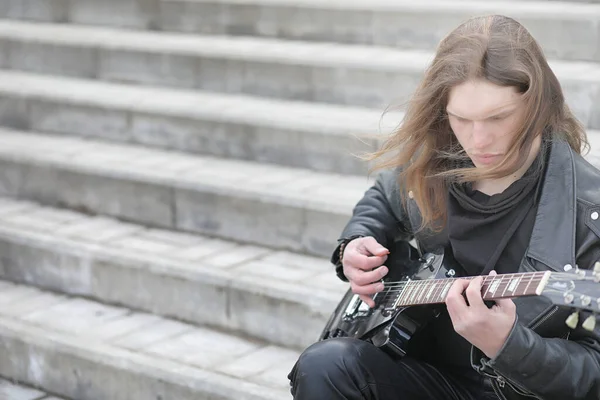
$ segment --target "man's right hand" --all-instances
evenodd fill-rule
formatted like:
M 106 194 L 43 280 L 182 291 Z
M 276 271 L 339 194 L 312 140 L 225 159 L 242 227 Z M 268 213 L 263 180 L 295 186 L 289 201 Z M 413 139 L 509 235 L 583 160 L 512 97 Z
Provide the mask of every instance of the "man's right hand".
M 372 237 L 363 237 L 352 240 L 348 243 L 344 249 L 342 262 L 344 274 L 350 283 L 352 292 L 359 295 L 362 300 L 371 307 L 375 307 L 375 303 L 371 296 L 383 290 L 384 286 L 380 281 L 388 272 L 388 268 L 382 264 L 387 260 L 389 250 L 384 247 L 380 244 Z

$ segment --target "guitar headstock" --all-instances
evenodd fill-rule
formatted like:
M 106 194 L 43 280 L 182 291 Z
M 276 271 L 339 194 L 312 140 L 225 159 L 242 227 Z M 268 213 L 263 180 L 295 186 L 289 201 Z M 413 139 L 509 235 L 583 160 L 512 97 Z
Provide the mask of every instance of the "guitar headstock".
M 582 322 L 582 327 L 587 330 L 594 331 L 597 316 L 600 312 L 600 262 L 596 262 L 592 270 L 588 270 L 576 268 L 568 272 L 552 272 L 549 277 L 541 293 L 556 305 L 575 309 L 565 322 L 572 329 L 576 328 L 579 323 L 579 311 L 589 311 L 593 313 Z

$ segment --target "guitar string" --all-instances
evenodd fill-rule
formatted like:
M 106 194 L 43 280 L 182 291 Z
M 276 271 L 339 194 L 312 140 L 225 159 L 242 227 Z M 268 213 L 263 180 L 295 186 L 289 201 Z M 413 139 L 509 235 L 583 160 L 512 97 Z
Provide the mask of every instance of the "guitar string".
M 412 293 L 417 293 L 420 287 L 422 286 L 421 294 L 428 286 L 430 291 L 435 291 L 445 286 L 453 280 L 451 279 L 440 279 L 432 285 L 432 281 L 409 281 L 401 282 L 397 285 L 388 286 L 388 290 L 385 291 L 383 298 L 380 302 L 385 302 L 391 298 L 396 297 L 397 294 L 402 293 L 406 287 L 411 286 L 418 288 Z M 497 290 L 502 288 L 504 284 L 503 280 L 508 276 L 512 276 L 512 278 L 507 280 L 506 284 L 507 286 L 516 278 L 525 276 L 527 278 L 518 282 L 517 288 L 523 281 L 523 283 L 527 282 L 528 286 L 532 284 L 538 284 L 544 280 L 544 276 L 538 276 L 546 274 L 543 272 L 537 272 L 534 273 L 510 274 L 502 275 L 504 278 L 497 279 L 496 277 L 487 277 L 482 283 L 482 285 L 496 281 L 499 281 Z M 489 281 L 488 283 L 488 278 L 493 278 Z M 526 279 L 532 276 L 532 279 Z M 472 279 L 473 277 L 465 277 Z M 434 298 L 439 296 L 437 294 Z
M 401 292 L 398 290 L 390 290 L 385 292 L 383 298 L 376 298 L 379 304 L 385 303 L 392 298 L 396 298 L 395 294 Z M 431 281 L 425 283 L 429 284 L 424 286 L 430 286 L 430 287 L 430 291 L 434 291 L 440 288 L 441 283 L 448 282 L 448 279 L 440 279 L 432 285 L 430 284 Z M 540 279 L 536 278 L 529 281 L 525 280 L 520 281 L 518 285 L 522 282 L 528 282 L 528 285 L 541 282 L 544 278 Z M 577 296 L 586 296 L 584 294 L 570 290 L 567 292 Z M 424 281 L 410 281 L 406 284 L 414 283 L 416 287 Z M 576 277 L 582 279 L 587 278 L 583 280 L 592 280 L 594 277 L 582 277 L 578 275 Z M 575 277 L 572 274 L 560 274 L 560 276 L 567 276 L 571 278 Z M 549 280 L 557 281 L 561 281 L 564 279 L 560 279 L 556 278 Z M 502 281 L 496 289 L 501 289 Z M 560 290 L 552 288 L 548 288 L 555 291 L 560 292 Z M 519 274 L 507 274 L 502 276 L 515 275 L 521 275 Z M 541 273 L 537 272 L 537 273 L 533 273 L 534 276 Z M 593 296 L 589 297 L 599 300 L 599 299 Z M 523 276 L 530 273 L 522 273 Z M 435 295 L 434 298 L 438 297 L 438 295 Z M 414 293 L 418 293 L 418 289 Z M 466 277 L 469 278 L 474 278 L 472 277 Z M 424 292 L 422 290 L 421 294 Z M 432 290 L 431 286 L 433 286 Z
M 384 282 L 384 289 L 387 289 L 392 292 L 398 292 L 406 288 L 406 286 L 430 286 L 445 285 L 458 279 L 466 279 L 470 280 L 476 277 L 466 277 L 464 278 L 454 278 L 430 280 L 414 280 L 408 281 Z M 544 280 L 544 276 L 539 276 L 541 273 L 533 273 L 533 275 L 528 275 L 525 274 L 521 275 L 517 274 L 503 275 L 503 278 L 487 277 L 482 281 L 482 285 L 489 284 L 497 280 L 501 285 L 503 280 L 511 281 L 520 277 L 526 277 L 525 280 L 521 279 L 521 281 L 528 281 L 527 278 L 530 276 L 533 278 L 529 280 L 530 284 L 534 282 L 538 283 Z M 511 276 L 511 278 L 507 280 L 506 276 Z
M 415 284 L 426 282 L 446 282 L 459 279 L 464 279 L 471 280 L 479 276 L 465 276 L 467 277 L 446 278 L 427 280 L 420 280 L 398 281 L 385 281 L 384 284 L 387 287 L 391 287 L 400 286 L 409 283 L 417 283 Z M 527 273 L 505 274 L 493 276 L 484 276 L 484 283 L 491 279 L 492 281 L 497 280 L 506 279 L 506 277 L 525 277 L 543 275 L 546 273 L 544 272 L 537 272 L 533 273 Z
M 394 290 L 383 293 L 383 297 L 379 296 L 379 301 L 383 303 L 388 301 L 394 298 L 394 301 L 399 298 L 398 294 L 402 292 L 397 290 Z M 429 289 L 432 294 L 445 286 L 437 284 Z M 440 298 L 440 295 L 444 292 L 440 292 L 432 295 L 425 298 Z M 412 299 L 419 291 L 419 287 L 413 292 L 410 294 Z M 541 281 L 533 281 L 533 287 Z M 422 290 L 418 298 L 421 298 L 425 290 Z M 502 290 L 503 286 L 498 286 L 500 287 L 496 288 Z
M 437 282 L 433 284 L 437 284 L 442 282 L 447 283 L 454 280 L 461 279 L 471 280 L 478 276 L 466 276 L 468 277 L 446 278 L 427 280 L 392 281 L 384 281 L 384 288 L 392 288 L 403 287 L 408 284 L 420 285 L 421 284 L 431 284 L 431 282 Z M 531 276 L 535 277 L 535 281 L 544 280 L 546 272 L 535 272 L 533 273 L 525 273 L 505 274 L 493 276 L 485 276 L 482 284 L 486 284 L 492 281 L 498 280 L 500 281 L 510 278 L 509 280 L 521 277 L 527 278 Z M 560 273 L 552 273 L 549 277 L 549 281 L 578 280 L 576 281 L 589 280 L 594 280 L 594 277 Z
M 561 306 L 577 308 L 592 312 L 592 313 L 596 314 L 597 312 L 592 305 L 593 301 L 588 305 L 578 305 L 570 303 L 558 304 L 554 304 Z M 569 291 L 569 293 L 574 295 L 575 297 L 580 299 L 580 302 L 582 297 L 590 297 L 593 299 L 594 297 L 575 291 Z M 554 291 L 557 293 L 563 293 L 557 289 L 550 288 L 550 291 Z M 597 309 L 600 309 L 600 303 L 598 303 Z M 401 305 L 404 306 L 408 306 L 412 304 Z M 596 301 L 600 300 L 598 297 Z M 419 305 L 418 303 L 413 305 Z

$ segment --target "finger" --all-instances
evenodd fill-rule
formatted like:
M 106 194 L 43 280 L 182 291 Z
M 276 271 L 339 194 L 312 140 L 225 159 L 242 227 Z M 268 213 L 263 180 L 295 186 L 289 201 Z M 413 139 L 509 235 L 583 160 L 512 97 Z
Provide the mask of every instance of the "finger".
M 371 283 L 367 285 L 359 285 L 351 281 L 351 289 L 353 293 L 361 295 L 372 295 L 382 291 L 384 288 L 384 283 L 380 282 Z
M 356 272 L 353 275 L 353 281 L 359 285 L 366 285 L 380 280 L 388 274 L 388 269 L 385 265 L 368 272 L 363 271 L 359 269 L 355 269 Z
M 483 277 L 479 276 L 472 279 L 468 286 L 466 290 L 466 295 L 469 306 L 473 308 L 473 310 L 487 310 L 487 307 L 484 302 L 482 296 L 481 292 L 482 288 Z
M 364 255 L 357 251 L 354 251 L 347 254 L 344 258 L 343 263 L 348 264 L 354 267 L 362 270 L 369 271 L 380 266 L 387 260 L 387 256 L 368 256 Z
M 359 249 L 364 255 L 371 256 L 369 255 L 378 256 L 385 256 L 389 254 L 389 250 L 380 244 L 372 237 L 366 237 L 361 239 L 359 243 Z
M 375 303 L 373 299 L 370 297 L 366 295 L 360 295 L 359 298 L 364 302 L 371 308 L 373 308 L 375 307 Z
M 468 307 L 466 301 L 463 296 L 464 290 L 468 287 L 470 282 L 464 279 L 457 279 L 453 284 L 447 294 L 445 301 L 449 312 L 457 312 Z
M 497 310 L 504 312 L 512 312 L 516 310 L 516 306 L 513 300 L 509 298 L 505 298 L 503 299 L 499 299 L 495 300 L 495 305 L 491 308 Z

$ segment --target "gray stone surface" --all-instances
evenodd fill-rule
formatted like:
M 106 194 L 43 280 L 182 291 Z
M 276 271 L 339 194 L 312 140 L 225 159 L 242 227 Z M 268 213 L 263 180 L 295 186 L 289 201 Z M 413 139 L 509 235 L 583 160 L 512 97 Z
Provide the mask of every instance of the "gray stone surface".
M 217 400 L 241 399 L 250 400 L 271 400 L 289 398 L 289 390 L 285 389 L 285 375 L 279 375 L 276 381 L 265 382 L 254 376 L 242 379 L 221 372 L 198 368 L 180 361 L 172 361 L 159 355 L 128 350 L 86 336 L 56 331 L 50 326 L 35 326 L 16 318 L 0 317 L 0 350 L 5 357 L 0 358 L 0 376 L 41 387 L 70 398 L 81 400 L 122 400 L 155 398 L 188 400 L 202 398 Z M 219 336 L 220 340 L 233 343 L 243 340 L 232 336 Z
M 0 23 L 0 45 L 4 45 L 5 65 L 13 69 L 80 77 L 97 77 L 103 80 L 201 89 L 214 92 L 245 93 L 258 96 L 372 107 L 381 110 L 390 105 L 401 105 L 415 89 L 433 55 L 431 51 L 362 46 L 248 38 L 199 36 L 158 33 L 123 32 L 102 28 L 29 24 L 6 21 Z M 79 129 L 90 135 L 111 135 L 98 129 L 111 130 L 113 139 L 127 139 L 118 111 L 95 110 L 73 104 L 62 105 L 51 103 L 40 105 L 33 111 L 46 129 L 61 131 L 60 125 L 80 125 L 87 119 L 93 120 L 92 129 Z M 564 87 L 572 106 L 585 122 L 589 122 L 594 99 L 598 96 L 600 75 L 599 65 L 550 61 Z M 132 136 L 141 141 L 140 135 L 152 136 L 158 145 L 167 145 L 168 139 L 159 135 L 160 131 L 182 131 L 173 140 L 191 140 L 186 133 L 186 119 L 169 122 L 155 119 L 156 115 L 140 116 Z M 230 138 L 243 128 L 228 127 L 226 135 Z M 254 158 L 266 151 L 254 148 Z M 231 148 L 231 156 L 244 158 Z M 219 144 L 213 146 L 212 151 L 218 151 Z M 260 131 L 255 134 L 268 135 Z
M 144 29 L 152 29 L 157 27 L 157 20 L 160 8 L 160 0 L 104 0 L 100 2 L 93 0 L 78 0 L 69 2 L 69 21 L 74 23 L 100 25 L 110 25 L 122 27 Z
M 68 21 L 69 6 L 70 0 L 2 0 L 0 3 L 0 15 L 5 18 L 41 21 L 62 22 Z
M 254 353 L 264 345 L 260 343 L 253 343 L 243 339 L 233 337 L 230 335 L 201 328 L 197 328 L 173 337 L 158 341 L 145 347 L 143 351 L 147 353 L 159 355 L 162 357 L 197 366 L 204 369 L 212 369 L 220 363 L 230 363 L 245 355 Z
M 417 3 L 389 0 L 346 2 L 327 2 L 319 0 L 293 1 L 263 1 L 249 0 L 229 2 L 184 0 L 169 0 L 164 3 L 162 24 L 163 29 L 216 34 L 277 37 L 296 39 L 384 45 L 399 47 L 432 49 L 450 30 L 472 15 L 503 14 L 519 19 L 541 42 L 550 56 L 568 59 L 600 60 L 598 41 L 600 37 L 597 22 L 600 17 L 600 9 L 597 4 L 591 4 L 537 1 L 514 2 L 510 1 L 424 1 Z
M 101 143 L 73 138 L 26 134 L 4 130 L 0 152 L 0 193 L 93 213 L 98 213 L 143 224 L 207 234 L 224 238 L 327 256 L 335 244 L 338 236 L 354 206 L 371 184 L 366 178 L 340 176 L 231 160 L 204 158 L 211 168 L 181 173 L 134 164 L 136 158 L 156 159 L 167 164 L 170 155 L 175 161 L 178 157 L 167 152 Z M 110 153 L 112 157 L 108 162 L 94 159 L 94 154 Z M 39 139 L 37 148 L 28 146 L 34 137 Z M 66 150 L 76 144 L 76 157 Z M 264 177 L 276 178 L 276 184 Z
M 31 312 L 21 316 L 22 319 L 36 325 L 76 334 L 81 331 L 87 330 L 96 326 L 100 326 L 108 321 L 125 315 L 128 311 L 126 310 L 99 304 L 88 300 L 80 299 L 73 299 L 63 302 Z
M 172 251 L 164 253 L 140 251 L 139 243 L 132 240 L 150 236 L 158 243 L 165 243 L 178 233 L 166 231 L 140 229 L 118 239 L 118 245 L 112 241 L 97 242 L 93 237 L 70 235 L 69 224 L 53 232 L 34 228 L 35 224 L 14 221 L 8 225 L 0 214 L 0 251 L 3 255 L 0 265 L 0 277 L 70 294 L 81 295 L 109 303 L 118 304 L 199 324 L 205 324 L 239 332 L 274 343 L 299 348 L 309 345 L 317 336 L 346 287 L 344 283 L 335 279 L 327 259 L 245 245 L 188 234 L 177 242 L 171 239 Z M 0 293 L 0 302 L 6 315 L 30 314 L 40 306 L 50 307 L 58 301 L 52 312 L 45 309 L 27 317 L 33 320 L 46 315 L 51 319 L 61 310 L 70 310 L 67 299 L 55 296 L 51 298 L 35 289 L 26 290 L 5 284 Z M 101 323 L 115 324 L 115 329 L 124 330 L 139 321 L 108 313 L 110 321 L 99 315 Z M 84 327 L 76 321 L 65 325 L 65 329 L 80 330 Z M 73 226 L 80 226 L 86 222 L 78 218 L 72 221 Z M 27 211 L 34 215 L 44 215 L 34 208 Z M 111 229 L 116 229 L 119 223 L 114 220 Z M 91 321 L 82 321 L 82 325 L 91 325 Z M 52 209 L 44 208 L 45 214 L 49 214 Z M 97 334 L 105 338 L 106 331 Z
M 121 337 L 111 341 L 114 345 L 132 350 L 147 351 L 152 348 L 155 343 L 160 342 L 166 342 L 171 343 L 173 340 L 186 333 L 195 330 L 192 326 L 175 321 L 159 319 L 154 323 L 140 327 L 126 334 Z
M 0 399 L 5 400 L 36 400 L 47 399 L 46 395 L 43 392 L 27 387 L 9 382 L 0 378 Z
M 23 127 L 55 133 L 91 137 L 120 142 L 129 141 L 141 144 L 164 147 L 183 151 L 275 163 L 343 173 L 364 173 L 366 164 L 354 156 L 371 150 L 376 136 L 381 131 L 386 133 L 400 116 L 389 114 L 381 124 L 381 111 L 328 105 L 312 105 L 308 103 L 286 102 L 230 95 L 168 89 L 132 87 L 89 81 L 75 81 L 65 78 L 36 76 L 14 72 L 1 71 L 0 98 L 11 112 L 0 116 L 0 123 L 19 128 Z M 25 99 L 29 99 L 27 108 L 19 106 Z M 67 85 L 70 91 L 62 90 Z

